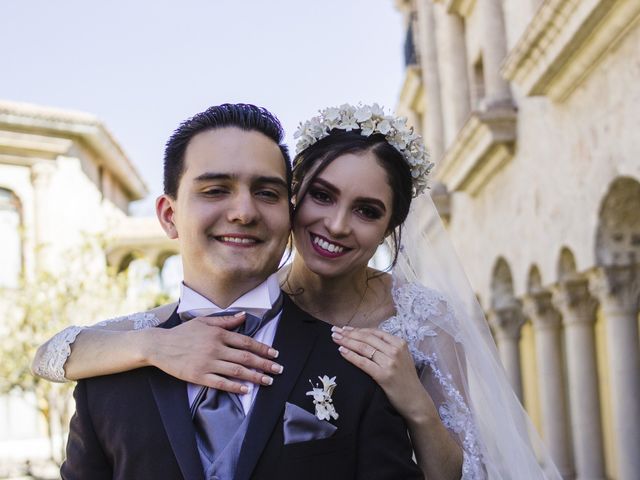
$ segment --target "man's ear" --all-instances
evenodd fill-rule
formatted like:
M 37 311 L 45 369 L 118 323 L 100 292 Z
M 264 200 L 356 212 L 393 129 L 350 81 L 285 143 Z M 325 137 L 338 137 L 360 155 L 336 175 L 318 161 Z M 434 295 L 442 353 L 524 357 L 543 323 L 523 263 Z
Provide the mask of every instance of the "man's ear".
M 170 239 L 178 239 L 178 231 L 174 223 L 175 201 L 176 200 L 165 194 L 163 194 L 156 199 L 156 213 L 162 228 Z

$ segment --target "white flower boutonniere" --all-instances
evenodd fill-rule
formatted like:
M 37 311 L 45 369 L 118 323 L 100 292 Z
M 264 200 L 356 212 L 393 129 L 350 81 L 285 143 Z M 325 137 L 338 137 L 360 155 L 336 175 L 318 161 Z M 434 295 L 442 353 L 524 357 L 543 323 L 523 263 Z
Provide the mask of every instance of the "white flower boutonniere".
M 305 393 L 308 396 L 312 396 L 315 407 L 315 415 L 320 420 L 329 420 L 330 418 L 337 419 L 339 416 L 332 402 L 332 395 L 334 390 L 337 385 L 335 381 L 336 377 L 329 378 L 327 375 L 318 378 L 322 383 L 322 388 L 317 384 L 315 385 L 309 380 L 312 386 L 312 390 Z

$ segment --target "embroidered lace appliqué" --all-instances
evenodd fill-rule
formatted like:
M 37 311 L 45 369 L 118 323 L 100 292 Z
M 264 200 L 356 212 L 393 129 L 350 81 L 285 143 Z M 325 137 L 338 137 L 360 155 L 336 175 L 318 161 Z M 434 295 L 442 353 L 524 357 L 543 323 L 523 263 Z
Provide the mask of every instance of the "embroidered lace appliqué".
M 482 457 L 475 425 L 469 408 L 459 390 L 455 385 L 450 375 L 444 375 L 438 366 L 438 358 L 436 354 L 422 351 L 419 346 L 426 337 L 434 337 L 438 335 L 435 323 L 439 327 L 447 327 L 447 331 L 457 331 L 454 327 L 455 318 L 447 306 L 445 312 L 441 307 L 447 303 L 442 295 L 421 285 L 413 283 L 407 283 L 392 290 L 396 310 L 396 314 L 383 322 L 379 328 L 405 340 L 418 370 L 430 369 L 434 377 L 440 385 L 447 400 L 438 407 L 439 414 L 446 428 L 455 434 L 461 440 L 463 451 L 463 480 L 480 480 L 486 478 L 482 462 Z M 455 335 L 453 340 L 460 342 Z
M 69 381 L 65 376 L 64 367 L 68 358 L 71 353 L 71 346 L 75 341 L 80 332 L 90 327 L 71 326 L 66 328 L 54 336 L 49 342 L 46 349 L 33 369 L 35 374 L 54 382 L 64 382 Z M 131 329 L 137 330 L 157 326 L 160 322 L 157 316 L 149 312 L 140 312 L 103 321 L 96 324 L 97 327 L 103 327 L 116 322 L 131 322 Z
M 62 383 L 68 381 L 65 377 L 64 365 L 71 352 L 70 346 L 75 340 L 78 334 L 82 331 L 83 327 L 71 326 L 66 328 L 54 336 L 49 342 L 45 351 L 33 369 L 34 373 L 51 381 Z
M 112 323 L 128 321 L 132 322 L 133 330 L 138 330 L 158 326 L 160 321 L 156 315 L 150 312 L 139 312 L 130 315 L 112 318 L 112 319 L 105 320 L 96 324 L 96 326 L 101 327 L 106 326 Z

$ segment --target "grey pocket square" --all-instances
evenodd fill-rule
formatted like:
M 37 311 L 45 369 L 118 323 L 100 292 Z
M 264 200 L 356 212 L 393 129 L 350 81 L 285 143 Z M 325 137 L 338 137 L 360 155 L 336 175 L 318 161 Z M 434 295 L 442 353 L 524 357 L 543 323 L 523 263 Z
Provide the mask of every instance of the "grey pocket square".
M 284 419 L 284 441 L 285 445 L 307 441 L 324 439 L 331 436 L 338 428 L 326 420 L 320 420 L 313 414 L 294 404 L 287 402 L 285 406 Z

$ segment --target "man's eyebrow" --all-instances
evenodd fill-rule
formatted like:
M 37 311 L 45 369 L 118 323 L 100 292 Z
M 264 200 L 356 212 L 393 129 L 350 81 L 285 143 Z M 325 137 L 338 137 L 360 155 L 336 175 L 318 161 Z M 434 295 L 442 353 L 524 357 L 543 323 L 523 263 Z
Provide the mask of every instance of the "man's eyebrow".
M 355 199 L 359 202 L 372 204 L 378 206 L 384 213 L 387 210 L 384 202 L 377 198 L 371 197 L 358 197 Z M 339 194 L 341 193 L 340 189 L 331 183 L 321 178 L 315 178 L 313 183 L 317 183 L 321 185 L 328 190 L 335 194 Z
M 206 172 L 194 178 L 194 182 L 202 182 L 216 180 L 231 180 L 233 175 L 221 173 Z
M 237 178 L 237 175 L 226 173 L 206 172 L 194 178 L 195 183 L 196 182 L 218 181 L 222 180 L 229 181 Z M 283 189 L 288 190 L 288 183 L 281 177 L 275 176 L 256 175 L 250 181 L 255 184 L 273 184 L 283 188 Z
M 282 178 L 277 176 L 259 176 L 254 179 L 254 183 L 265 184 L 273 184 L 282 187 L 283 189 L 288 190 L 288 185 L 286 181 Z

